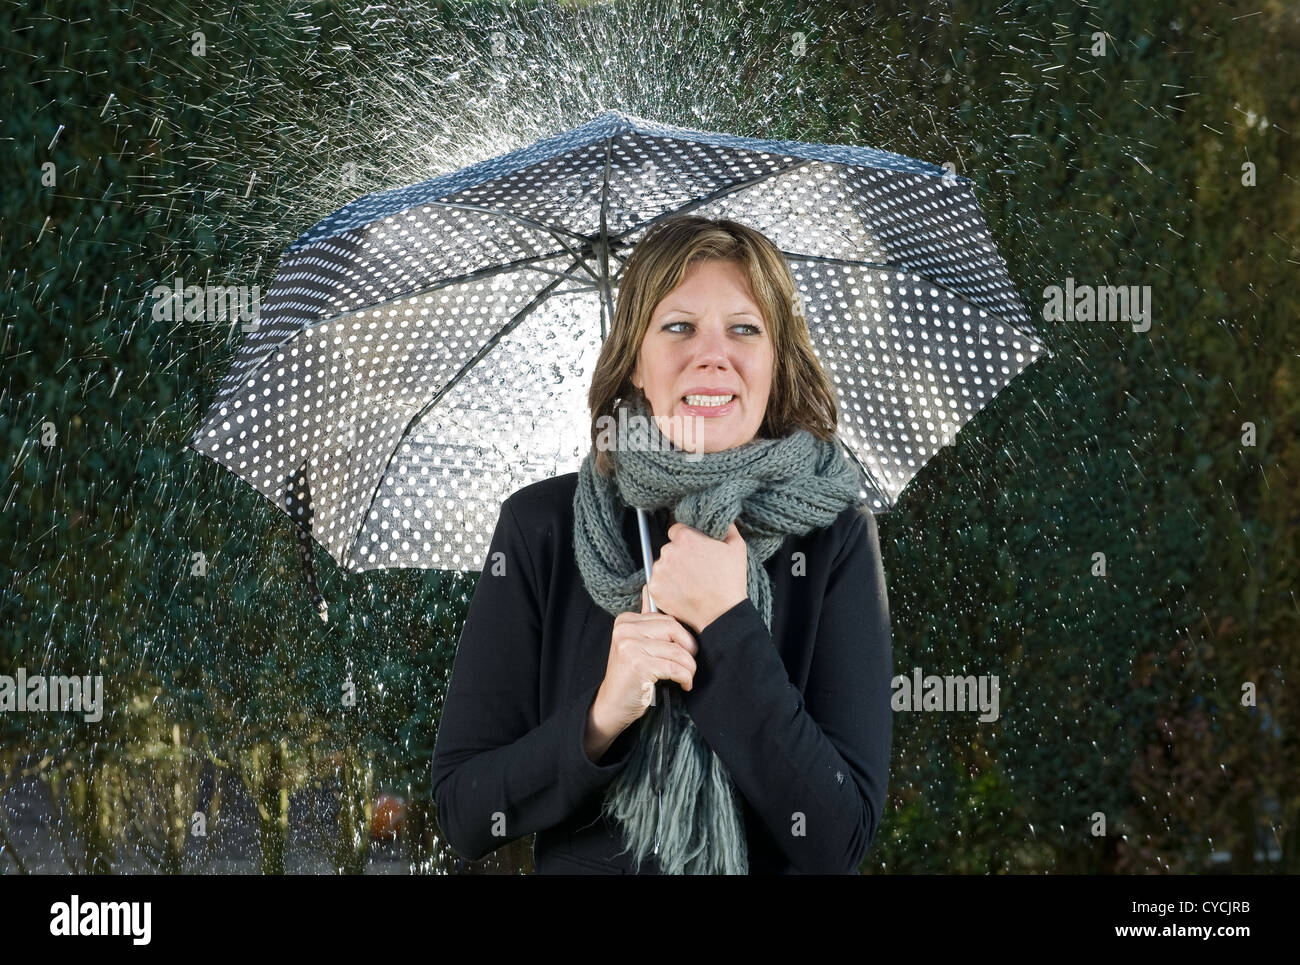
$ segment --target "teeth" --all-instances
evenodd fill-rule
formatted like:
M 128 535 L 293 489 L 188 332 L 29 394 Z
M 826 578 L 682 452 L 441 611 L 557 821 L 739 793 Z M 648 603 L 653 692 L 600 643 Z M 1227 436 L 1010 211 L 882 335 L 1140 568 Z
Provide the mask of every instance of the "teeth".
M 689 405 L 710 407 L 723 405 L 731 401 L 735 395 L 712 396 L 710 395 L 686 395 L 685 400 Z

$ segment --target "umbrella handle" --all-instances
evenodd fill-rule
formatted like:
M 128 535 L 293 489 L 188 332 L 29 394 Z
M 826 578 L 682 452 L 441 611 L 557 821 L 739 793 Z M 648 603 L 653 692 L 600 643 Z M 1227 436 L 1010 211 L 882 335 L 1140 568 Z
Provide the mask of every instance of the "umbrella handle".
M 655 706 L 657 700 L 662 700 L 665 709 L 661 717 L 658 752 L 653 783 L 656 793 L 656 832 L 653 852 L 657 857 L 660 849 L 663 816 L 662 797 L 664 778 L 664 767 L 665 743 L 667 739 L 667 711 L 669 698 L 667 681 L 658 681 L 652 693 L 651 706 Z M 639 534 L 647 585 L 646 596 L 651 612 L 659 612 L 648 590 L 648 584 L 652 570 L 652 554 L 645 511 L 638 507 L 637 512 Z
M 648 584 L 652 570 L 652 553 L 645 510 L 637 507 L 637 516 L 640 542 L 647 585 L 647 598 L 651 612 L 659 612 L 657 607 L 648 590 Z M 655 706 L 660 688 L 662 683 L 655 687 L 650 706 Z

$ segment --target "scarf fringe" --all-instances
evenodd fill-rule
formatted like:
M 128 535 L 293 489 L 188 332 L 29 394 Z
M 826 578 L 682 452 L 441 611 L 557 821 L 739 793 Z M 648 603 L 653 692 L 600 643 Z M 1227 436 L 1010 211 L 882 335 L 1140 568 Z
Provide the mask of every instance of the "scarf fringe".
M 724 764 L 702 738 L 674 686 L 669 688 L 670 719 L 662 803 L 662 835 L 658 860 L 663 874 L 748 874 L 747 846 L 740 803 Z M 640 720 L 637 746 L 625 767 L 607 791 L 601 813 L 623 825 L 626 846 L 621 853 L 631 853 L 637 872 L 653 852 L 659 819 L 654 773 L 658 756 L 662 716 L 661 708 L 655 705 Z M 716 827 L 710 815 L 720 819 Z

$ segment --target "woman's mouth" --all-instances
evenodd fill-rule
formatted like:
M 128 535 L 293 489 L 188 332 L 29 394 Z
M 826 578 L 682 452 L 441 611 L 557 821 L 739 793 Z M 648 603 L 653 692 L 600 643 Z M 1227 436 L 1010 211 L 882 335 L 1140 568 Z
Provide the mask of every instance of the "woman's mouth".
M 706 417 L 721 417 L 733 411 L 736 403 L 736 395 L 688 395 L 683 397 L 682 404 L 687 414 Z

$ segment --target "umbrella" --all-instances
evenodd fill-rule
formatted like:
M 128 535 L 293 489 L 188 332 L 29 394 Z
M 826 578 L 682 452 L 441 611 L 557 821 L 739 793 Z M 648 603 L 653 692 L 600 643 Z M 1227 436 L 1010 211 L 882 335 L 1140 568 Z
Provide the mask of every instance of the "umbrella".
M 577 469 L 590 444 L 586 388 L 612 316 L 622 263 L 641 237 L 658 222 L 682 213 L 737 220 L 760 230 L 784 252 L 796 280 L 813 343 L 841 398 L 840 440 L 862 475 L 861 499 L 874 512 L 887 512 L 926 462 L 1004 387 L 1046 351 L 990 238 L 969 180 L 930 163 L 874 148 L 757 139 L 679 128 L 609 111 L 572 130 L 418 184 L 366 195 L 337 210 L 301 235 L 283 254 L 258 318 L 188 445 L 245 479 L 290 516 L 300 543 L 309 590 L 323 620 L 328 615 L 311 567 L 313 539 L 346 571 L 401 567 L 472 569 L 484 558 L 502 500 L 525 484 Z M 644 511 L 638 510 L 647 578 L 651 563 Z

